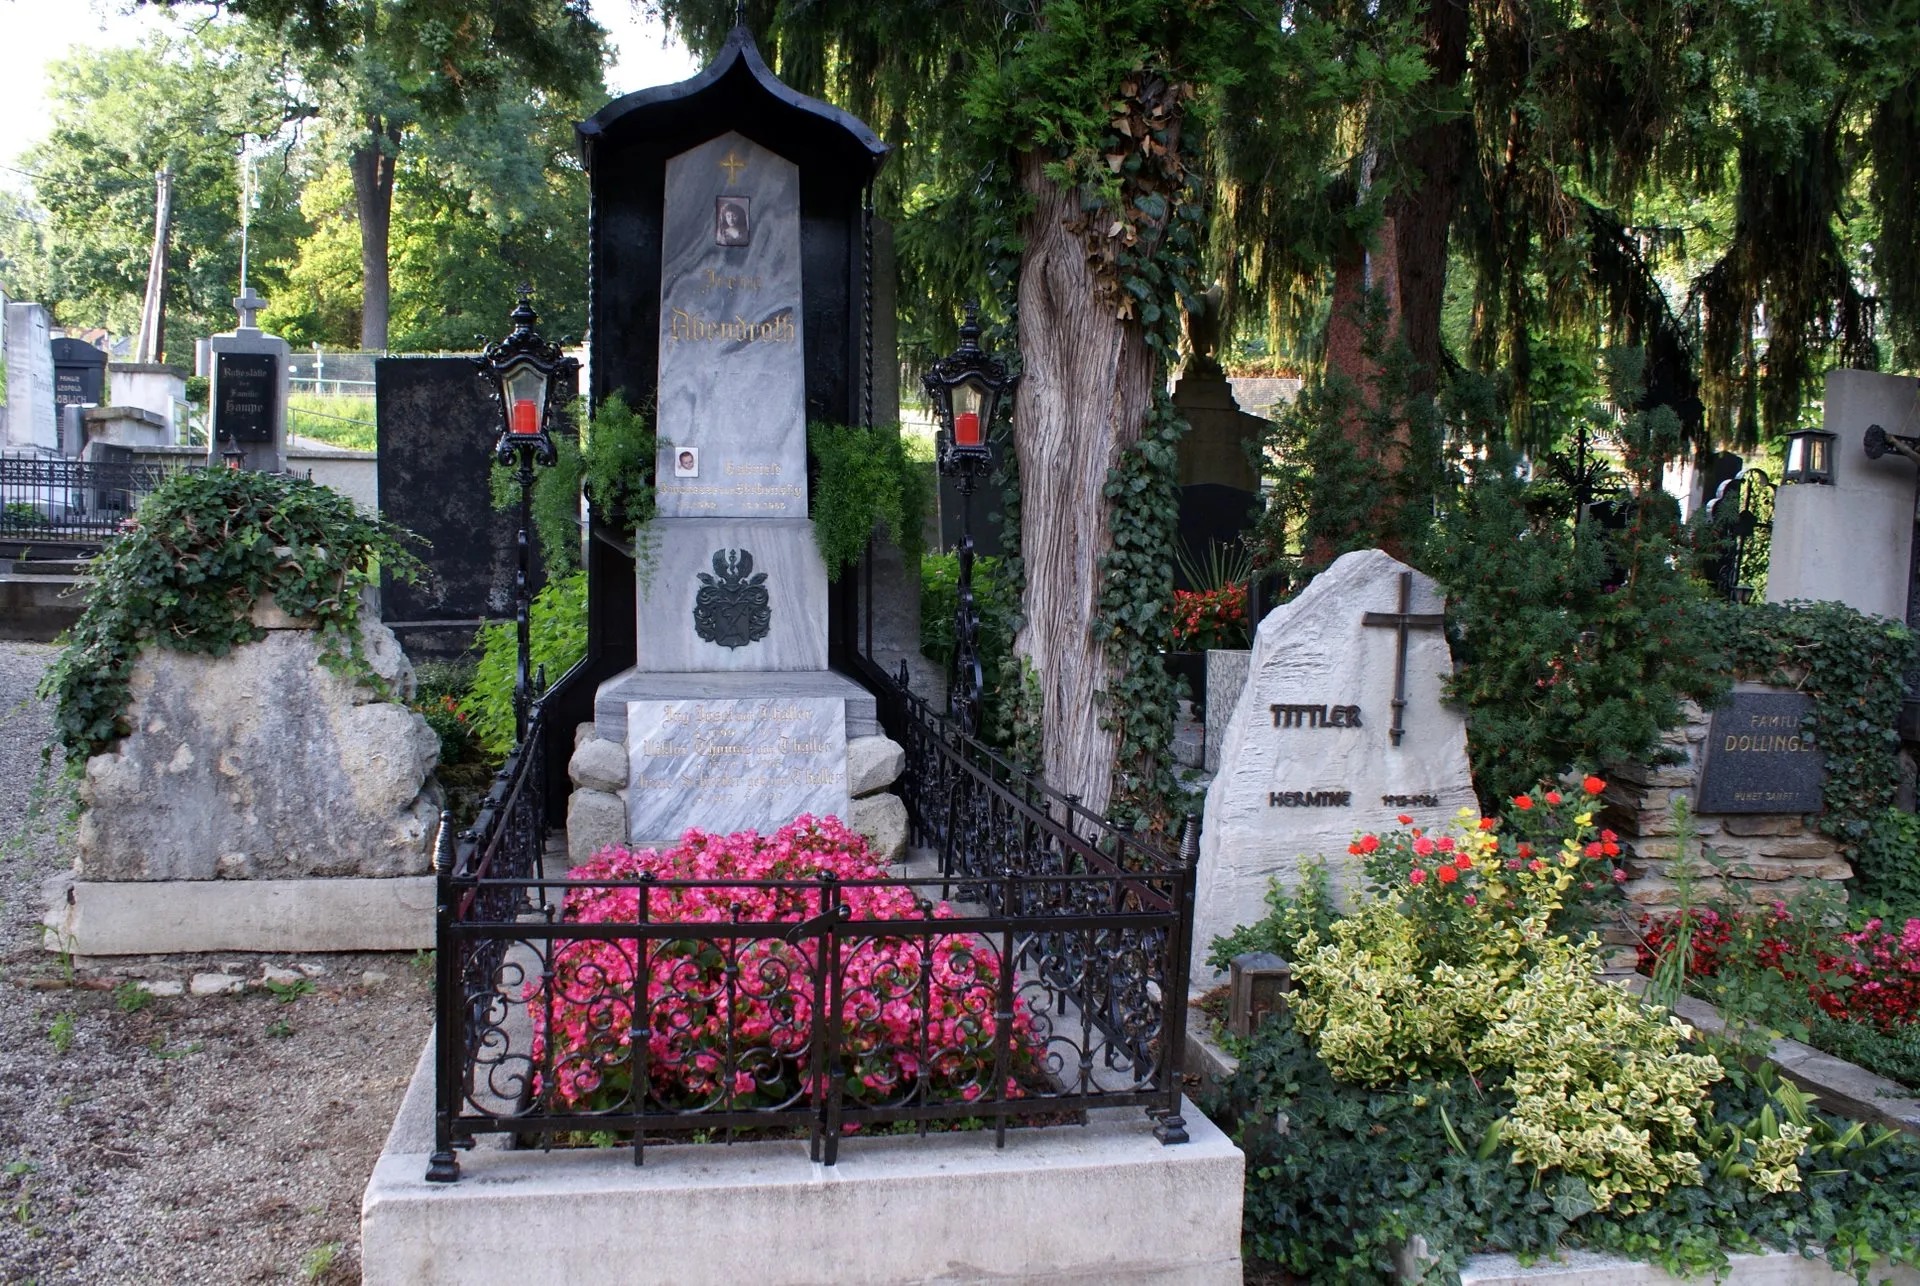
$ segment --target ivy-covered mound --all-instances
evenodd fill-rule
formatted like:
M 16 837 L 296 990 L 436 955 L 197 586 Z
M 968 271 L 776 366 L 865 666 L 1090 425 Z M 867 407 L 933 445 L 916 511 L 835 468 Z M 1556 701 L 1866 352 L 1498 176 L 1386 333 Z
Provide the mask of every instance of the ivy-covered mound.
M 1249 1161 L 1244 1225 L 1249 1252 L 1310 1281 L 1383 1282 L 1394 1279 L 1396 1252 L 1423 1238 L 1425 1274 L 1444 1280 L 1481 1250 L 1541 1256 L 1576 1245 L 1653 1260 L 1678 1272 L 1720 1267 L 1730 1253 L 1773 1247 L 1820 1254 L 1865 1282 L 1886 1262 L 1920 1263 L 1920 1151 L 1893 1130 L 1871 1129 L 1819 1112 L 1793 1087 L 1766 1073 L 1749 1073 L 1666 1012 L 1596 978 L 1596 950 L 1551 928 L 1569 896 L 1607 856 L 1583 801 L 1556 806 L 1534 792 L 1525 841 L 1485 818 L 1448 837 L 1413 830 L 1356 840 L 1368 868 L 1370 895 L 1350 916 L 1329 919 L 1289 908 L 1267 927 L 1296 960 L 1294 1004 L 1242 1043 L 1224 1106 Z M 1544 817 L 1559 822 L 1557 839 L 1539 824 Z
M 84 612 L 65 637 L 65 648 L 41 685 L 41 695 L 56 700 L 55 730 L 72 772 L 128 734 L 129 681 L 140 650 L 147 645 L 220 656 L 267 634 L 249 618 L 252 607 L 267 594 L 291 617 L 312 619 L 326 665 L 382 691 L 384 684 L 366 662 L 359 640 L 361 592 L 380 572 L 410 581 L 421 569 L 407 545 L 411 534 L 360 511 L 339 492 L 297 477 L 233 469 L 178 473 L 153 491 L 93 562 Z

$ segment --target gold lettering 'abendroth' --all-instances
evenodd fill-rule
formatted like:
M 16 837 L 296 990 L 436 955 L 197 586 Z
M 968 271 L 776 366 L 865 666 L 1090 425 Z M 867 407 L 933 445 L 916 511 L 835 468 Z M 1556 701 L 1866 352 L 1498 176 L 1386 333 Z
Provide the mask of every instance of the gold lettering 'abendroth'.
M 1273 704 L 1270 708 L 1274 727 L 1341 728 L 1358 728 L 1362 727 L 1360 709 L 1357 705 Z
M 718 320 L 697 315 L 675 306 L 670 314 L 669 342 L 792 343 L 796 338 L 796 331 L 791 312 L 784 312 L 764 321 L 750 321 L 736 314 L 732 319 Z
M 1728 752 L 1765 753 L 1782 753 L 1811 752 L 1814 748 L 1810 739 L 1803 739 L 1801 735 L 1769 734 L 1754 735 L 1742 734 L 1729 734 L 1724 737 L 1723 749 Z

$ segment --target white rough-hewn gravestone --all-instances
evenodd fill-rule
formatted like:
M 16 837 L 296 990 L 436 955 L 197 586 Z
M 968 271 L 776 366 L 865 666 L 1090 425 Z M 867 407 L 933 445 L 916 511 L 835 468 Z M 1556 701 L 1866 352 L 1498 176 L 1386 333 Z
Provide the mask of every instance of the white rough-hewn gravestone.
M 1463 808 L 1477 808 L 1467 760 L 1464 718 L 1442 700 L 1442 686 L 1453 666 L 1439 618 L 1445 603 L 1433 581 L 1376 549 L 1341 557 L 1296 599 L 1273 610 L 1257 627 L 1248 680 L 1226 729 L 1218 774 L 1208 790 L 1197 883 L 1193 958 L 1196 983 L 1213 976 L 1205 963 L 1213 938 L 1261 917 L 1270 880 L 1296 886 L 1306 858 L 1324 856 L 1339 888 L 1349 894 L 1360 885 L 1360 860 L 1347 852 L 1356 832 L 1391 829 L 1402 814 L 1426 828 L 1441 829 Z M 1396 731 L 1396 692 L 1403 698 Z

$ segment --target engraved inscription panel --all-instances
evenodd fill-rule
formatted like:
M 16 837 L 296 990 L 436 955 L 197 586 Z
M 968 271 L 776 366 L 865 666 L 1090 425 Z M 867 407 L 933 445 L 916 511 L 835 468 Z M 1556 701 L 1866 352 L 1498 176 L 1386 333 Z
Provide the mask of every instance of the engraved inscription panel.
M 631 765 L 627 803 L 629 836 L 635 841 L 671 841 L 692 826 L 725 834 L 746 828 L 769 834 L 802 813 L 844 817 L 847 811 L 845 700 L 837 698 L 758 698 L 727 700 L 649 700 L 628 702 L 628 745 Z

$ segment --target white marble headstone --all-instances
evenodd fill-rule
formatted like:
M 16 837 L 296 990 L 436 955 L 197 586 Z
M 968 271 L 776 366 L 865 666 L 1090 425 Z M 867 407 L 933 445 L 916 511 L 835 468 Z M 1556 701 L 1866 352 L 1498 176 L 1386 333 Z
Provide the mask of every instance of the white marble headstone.
M 772 697 L 724 700 L 636 700 L 628 703 L 628 744 L 631 769 L 627 799 L 629 835 L 637 842 L 670 842 L 691 826 L 722 834 L 750 828 L 768 834 L 804 813 L 845 818 L 848 810 L 845 701 L 837 698 Z
M 799 175 L 797 166 L 731 131 L 669 159 L 666 167 L 660 314 L 656 488 L 659 517 L 807 517 L 804 340 L 802 333 Z
M 1461 808 L 1477 808 L 1468 765 L 1464 717 L 1442 699 L 1442 686 L 1453 667 L 1443 630 L 1421 625 L 1406 630 L 1405 693 L 1400 744 L 1391 737 L 1399 629 L 1363 623 L 1365 614 L 1398 615 L 1401 574 L 1412 570 L 1378 549 L 1348 553 L 1320 575 L 1298 598 L 1273 610 L 1257 627 L 1248 680 L 1224 733 L 1219 772 L 1207 792 L 1195 902 L 1193 977 L 1197 985 L 1214 976 L 1205 963 L 1213 938 L 1265 915 L 1264 897 L 1271 879 L 1295 887 L 1306 857 L 1324 855 L 1338 887 L 1349 893 L 1360 885 L 1360 860 L 1347 852 L 1356 832 L 1393 829 L 1400 814 L 1433 831 L 1448 825 Z M 1413 571 L 1407 613 L 1434 616 L 1445 603 L 1432 579 Z

